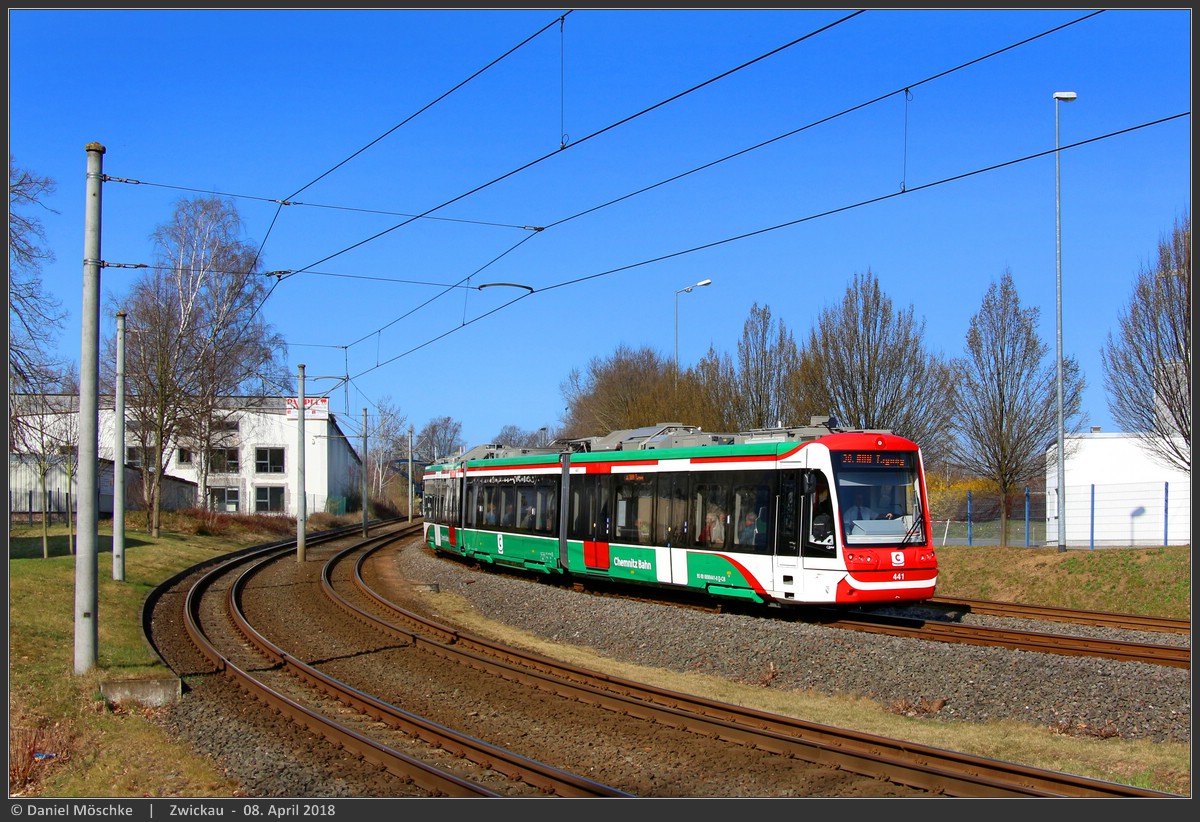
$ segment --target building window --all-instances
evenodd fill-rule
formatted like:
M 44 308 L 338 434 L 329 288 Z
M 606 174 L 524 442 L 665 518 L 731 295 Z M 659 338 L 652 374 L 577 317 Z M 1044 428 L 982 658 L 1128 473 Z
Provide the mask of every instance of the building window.
M 239 473 L 238 448 L 214 448 L 210 451 L 209 464 L 209 469 L 211 473 Z
M 239 502 L 239 489 L 235 487 L 209 487 L 210 510 L 229 513 L 237 513 Z
M 285 469 L 284 460 L 284 448 L 256 448 L 256 458 L 255 467 L 256 473 L 284 473 Z
M 282 513 L 284 509 L 284 486 L 261 486 L 256 488 L 256 496 L 255 509 L 257 513 Z
M 193 455 L 191 450 L 186 448 L 180 447 L 177 452 L 177 456 L 176 460 L 178 465 L 193 465 Z
M 139 469 L 150 462 L 147 458 L 150 454 L 150 449 L 137 446 L 128 446 L 126 449 L 126 464 Z

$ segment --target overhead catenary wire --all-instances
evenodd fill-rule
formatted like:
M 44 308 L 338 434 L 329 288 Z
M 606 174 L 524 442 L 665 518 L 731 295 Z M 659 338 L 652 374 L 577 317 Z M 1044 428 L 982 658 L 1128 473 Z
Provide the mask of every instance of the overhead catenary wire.
M 906 98 L 911 94 L 911 90 L 1005 53 L 1097 16 L 1101 11 L 1092 12 L 1044 31 L 938 72 L 916 81 L 912 81 L 865 101 L 853 105 L 799 127 L 731 153 L 714 160 L 608 201 L 546 224 L 542 230 L 554 228 L 581 217 L 598 211 L 720 164 L 770 145 L 863 109 L 881 103 L 902 93 Z M 769 228 L 685 250 L 598 274 L 590 275 L 580 281 L 645 265 L 707 248 L 713 247 L 792 225 L 822 216 L 827 216 L 878 201 L 875 199 L 833 210 Z M 445 294 L 454 286 L 449 286 L 446 290 L 393 320 L 377 331 L 381 331 L 408 317 Z M 540 290 L 551 290 L 576 281 L 567 282 L 546 287 Z M 903 181 L 900 187 L 900 194 L 907 190 L 907 182 Z M 661 102 L 643 111 L 649 111 L 662 105 Z M 467 281 L 470 277 L 462 279 L 455 285 L 459 286 Z M 600 134 L 614 126 L 609 126 L 594 133 Z M 761 58 L 757 58 L 741 66 L 746 67 Z M 667 100 L 678 99 L 681 95 L 677 94 Z M 692 88 L 702 87 L 713 80 Z M 629 122 L 630 117 L 618 122 Z M 726 76 L 728 71 L 717 77 Z M 364 337 L 354 343 L 361 342 Z M 377 368 L 379 363 L 377 356 Z
M 826 122 L 833 117 L 840 116 L 843 114 L 851 112 L 870 104 L 886 98 L 898 93 L 905 93 L 906 96 L 911 94 L 911 89 L 916 86 L 926 83 L 952 72 L 957 71 L 972 65 L 980 61 L 1012 49 L 1016 47 L 1033 41 L 1039 38 L 1044 37 L 1050 34 L 1093 17 L 1103 12 L 1103 10 L 1092 12 L 1084 16 L 1036 35 L 1013 44 L 1002 49 L 998 50 L 955 67 L 931 76 L 915 83 L 908 83 L 902 88 L 896 91 L 890 92 L 886 95 L 882 95 L 874 100 L 863 103 L 832 116 L 810 124 L 794 131 L 776 138 L 772 140 L 744 150 L 735 154 L 728 155 L 728 157 L 714 162 L 706 164 L 684 174 L 673 177 L 668 180 L 665 180 L 652 186 L 641 189 L 637 192 L 622 197 L 600 206 L 597 206 L 562 219 L 554 223 L 549 224 L 550 226 L 559 225 L 566 221 L 566 220 L 575 219 L 584 215 L 590 213 L 611 203 L 616 203 L 642 192 L 666 183 L 680 178 L 681 177 L 712 166 L 718 162 L 722 162 L 727 159 L 737 156 L 746 152 L 762 146 L 791 134 L 797 133 L 801 130 L 811 128 L 821 123 Z M 776 225 L 739 235 L 735 237 L 731 237 L 700 245 L 687 249 L 660 256 L 649 260 L 645 260 L 616 268 L 604 272 L 600 272 L 582 277 L 563 281 L 537 290 L 544 291 L 564 287 L 564 286 L 593 279 L 597 277 L 603 276 L 646 265 L 650 263 L 667 259 L 707 248 L 711 248 L 718 245 L 721 245 L 741 239 L 743 239 L 767 232 L 793 225 L 810 220 L 816 219 L 819 217 L 826 216 L 866 205 L 896 196 L 896 192 L 876 198 L 873 198 L 844 206 L 839 208 L 826 211 Z M 956 177 L 948 178 L 923 185 L 912 189 L 908 189 L 906 179 L 901 183 L 901 193 L 910 193 L 921 189 L 922 188 L 928 188 L 937 185 L 941 185 L 956 179 L 962 179 L 963 177 L 970 176 L 992 170 L 994 170 L 1013 163 L 1019 162 L 1039 156 L 1049 152 L 1042 152 L 1042 153 L 1019 159 L 989 167 L 985 169 L 981 169 L 961 175 Z M 684 92 L 663 102 L 651 108 L 616 123 L 596 132 L 583 139 L 590 139 L 622 123 L 627 122 L 634 117 L 663 105 L 670 100 L 676 99 L 683 94 L 688 92 Z M 457 287 L 458 288 L 470 288 L 462 284 L 469 282 L 470 276 L 464 278 L 457 283 L 448 286 L 440 283 L 427 283 L 431 285 L 436 285 L 448 289 Z M 390 322 L 378 330 L 381 331 L 389 327 L 405 317 L 411 316 L 412 313 L 430 302 L 427 300 L 426 302 L 411 311 L 407 312 L 402 316 Z M 472 190 L 448 202 L 454 202 L 472 194 L 491 184 L 492 183 L 487 183 Z M 309 268 L 286 272 L 289 276 L 295 273 L 325 273 L 311 270 L 311 266 Z M 1154 123 L 1149 123 L 1134 127 L 1124 131 L 1133 130 L 1166 121 L 1173 118 L 1164 118 L 1161 120 Z M 437 210 L 436 208 L 425 212 L 423 215 L 409 215 L 416 219 L 423 217 L 434 219 L 438 219 L 435 217 L 431 217 L 429 212 Z M 1118 134 L 1123 132 L 1115 132 L 1109 135 L 1105 135 L 1101 137 L 1093 138 L 1093 141 Z M 378 336 L 378 331 L 367 335 L 359 340 L 355 341 L 357 343 L 370 336 Z M 531 163 L 504 176 L 506 177 L 512 174 L 529 167 L 532 163 Z M 378 363 L 376 367 L 386 364 L 395 360 L 397 358 L 394 358 Z M 464 318 L 464 322 L 458 328 L 464 327 L 469 324 Z M 330 276 L 354 276 L 352 275 L 344 275 L 330 274 Z M 337 255 L 337 254 L 324 258 L 327 260 Z M 359 243 L 349 248 L 357 247 L 363 243 Z M 514 249 L 509 249 L 505 254 L 510 253 Z M 495 311 L 493 311 L 481 316 L 487 316 Z M 470 321 L 472 323 L 481 318 L 481 317 Z M 905 179 L 907 176 L 907 170 L 905 167 Z M 1182 114 L 1174 116 L 1186 116 L 1186 114 Z M 1071 147 L 1072 146 L 1066 146 L 1064 150 Z M 341 252 L 338 252 L 338 254 L 344 253 L 345 249 Z M 505 178 L 501 177 L 494 182 Z M 365 279 L 374 279 L 372 278 L 362 277 Z M 402 281 L 396 280 L 399 282 L 409 282 L 407 281 Z M 529 295 L 522 295 L 522 298 Z M 1074 144 L 1075 145 L 1083 144 L 1082 143 Z M 439 338 L 440 338 L 445 335 L 440 335 Z M 699 89 L 700 86 L 694 87 Z M 711 80 L 705 82 L 713 82 Z M 440 208 L 444 206 L 439 206 L 437 208 Z M 311 265 L 317 265 L 317 263 L 315 263 Z M 508 303 L 515 302 L 515 300 Z M 356 155 L 351 155 L 352 157 Z M 383 235 L 375 235 L 379 236 Z M 380 279 L 384 278 L 376 278 Z
M 933 181 L 905 190 L 891 192 L 785 222 L 606 270 L 544 286 L 525 293 L 459 326 L 450 329 L 408 350 L 359 373 L 354 377 L 360 377 L 383 366 L 396 361 L 530 296 L 574 285 L 735 242 L 818 219 L 908 195 L 1036 159 L 1054 153 L 1051 149 Z M 1191 111 L 1180 113 L 1063 146 L 1057 150 L 1062 151 L 1122 135 L 1189 116 Z

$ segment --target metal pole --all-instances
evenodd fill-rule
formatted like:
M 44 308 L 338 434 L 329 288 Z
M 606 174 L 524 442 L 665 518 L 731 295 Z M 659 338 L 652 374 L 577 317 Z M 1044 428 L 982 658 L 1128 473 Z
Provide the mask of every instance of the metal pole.
M 305 365 L 301 363 L 298 367 L 299 376 L 298 415 L 298 439 L 297 472 L 298 499 L 297 504 L 297 561 L 302 564 L 305 560 L 306 499 L 305 476 Z
M 126 314 L 123 310 L 116 313 L 117 325 L 116 352 L 116 377 L 114 398 L 113 519 L 113 580 L 124 581 L 125 576 L 124 559 L 125 531 L 124 517 L 125 499 L 125 479 L 124 475 L 125 459 L 125 326 Z
M 677 387 L 679 368 L 678 326 L 678 297 L 680 293 L 690 293 L 694 288 L 707 286 L 711 284 L 711 279 L 706 279 L 675 292 L 675 383 Z
M 1058 523 L 1057 552 L 1066 552 L 1065 501 L 1065 447 L 1063 333 L 1062 310 L 1061 216 L 1060 171 L 1059 103 L 1072 101 L 1077 96 L 1072 92 L 1056 92 L 1054 96 L 1055 104 L 1055 118 L 1056 250 L 1056 347 L 1057 383 L 1057 488 Z
M 81 676 L 93 669 L 97 663 L 98 629 L 97 545 L 98 541 L 98 484 L 97 477 L 98 455 L 99 307 L 101 252 L 102 159 L 106 149 L 99 143 L 93 142 L 86 145 L 87 159 L 82 298 L 81 355 L 80 360 L 78 507 L 77 516 L 78 550 L 76 558 L 74 630 L 74 673 Z
M 367 452 L 368 439 L 367 426 L 367 408 L 363 407 L 363 435 L 362 464 L 363 468 L 362 473 L 362 533 L 365 538 L 369 535 L 368 524 L 368 507 Z
M 1163 519 L 1164 523 L 1163 536 L 1163 543 L 1164 547 L 1168 546 L 1169 530 L 1169 482 L 1164 482 L 1164 498 Z
M 674 324 L 675 356 L 675 379 L 677 385 L 677 380 L 679 368 L 678 330 L 678 297 L 680 292 L 678 289 L 675 293 L 675 320 Z

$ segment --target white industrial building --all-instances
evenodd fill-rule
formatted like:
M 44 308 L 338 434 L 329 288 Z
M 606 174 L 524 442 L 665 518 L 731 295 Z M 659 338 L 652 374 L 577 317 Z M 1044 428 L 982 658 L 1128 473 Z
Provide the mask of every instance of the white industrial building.
M 1089 432 L 1066 435 L 1064 454 L 1065 544 L 1071 547 L 1141 547 L 1191 544 L 1191 502 L 1190 473 L 1168 466 L 1150 452 L 1139 437 L 1124 433 L 1108 433 L 1095 428 Z M 1046 454 L 1046 546 L 1058 543 L 1057 467 L 1057 443 L 1051 443 Z
M 268 397 L 227 397 L 220 446 L 208 449 L 208 475 L 201 484 L 201 456 L 191 443 L 179 442 L 170 443 L 170 456 L 164 475 L 175 485 L 205 488 L 188 501 L 176 495 L 164 500 L 164 508 L 203 507 L 226 512 L 298 515 L 301 482 L 299 468 L 302 462 L 306 514 L 326 511 L 337 513 L 360 509 L 362 462 L 352 443 L 341 430 L 325 398 L 306 398 L 302 460 L 296 398 Z M 10 457 L 10 511 L 24 511 L 22 499 L 34 498 L 40 503 L 40 478 L 29 467 L 31 446 L 18 443 Z M 117 460 L 115 416 L 111 397 L 100 397 L 98 455 L 102 462 Z M 141 454 L 126 422 L 124 453 L 126 469 L 141 467 Z M 49 494 L 66 497 L 66 474 L 58 468 L 47 475 Z M 103 513 L 111 513 L 111 473 L 108 488 L 99 488 Z M 127 484 L 126 508 L 132 510 L 144 507 Z M 70 430 L 78 431 L 77 422 L 60 413 L 53 416 Z M 62 397 L 54 405 L 78 408 L 78 397 Z M 51 463 L 62 458 L 51 454 Z M 69 497 L 75 499 L 75 487 Z

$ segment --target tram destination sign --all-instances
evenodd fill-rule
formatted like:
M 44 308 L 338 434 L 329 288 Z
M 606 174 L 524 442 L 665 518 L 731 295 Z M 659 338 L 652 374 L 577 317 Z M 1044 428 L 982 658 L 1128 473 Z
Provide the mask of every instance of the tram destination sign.
M 870 451 L 840 451 L 835 455 L 835 464 L 842 467 L 866 469 L 875 468 L 902 468 L 907 466 L 908 462 L 907 455 L 903 453 Z

